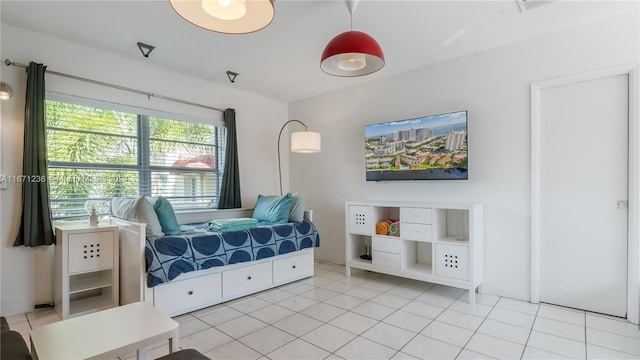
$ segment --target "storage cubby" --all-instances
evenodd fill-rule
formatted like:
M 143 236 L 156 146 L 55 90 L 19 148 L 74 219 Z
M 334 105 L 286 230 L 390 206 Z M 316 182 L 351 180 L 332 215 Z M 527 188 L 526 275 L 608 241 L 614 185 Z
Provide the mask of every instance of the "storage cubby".
M 77 292 L 69 295 L 69 317 L 72 317 L 81 315 L 99 310 L 110 308 L 114 306 L 113 299 L 113 290 L 111 286 L 101 288 Z
M 84 291 L 107 287 L 112 285 L 113 281 L 113 272 L 112 268 L 107 270 L 71 275 L 69 277 L 69 293 L 72 294 Z
M 345 206 L 346 222 L 346 272 L 349 277 L 351 268 L 356 268 L 456 287 L 469 290 L 469 303 L 475 303 L 475 289 L 481 285 L 483 276 L 483 207 L 479 204 L 461 204 L 408 202 L 404 203 L 388 202 L 347 202 Z M 376 234 L 376 223 L 389 219 L 400 219 L 399 236 L 387 236 Z M 360 259 L 360 255 L 364 254 L 367 246 L 371 249 L 372 261 Z
M 349 243 L 349 247 L 347 251 L 347 258 L 349 261 L 360 262 L 370 264 L 373 262 L 371 260 L 362 259 L 360 256 L 365 254 L 368 246 L 370 254 L 371 253 L 372 237 L 367 235 L 354 234 L 352 241 Z
M 436 236 L 436 241 L 469 244 L 469 209 L 437 209 L 437 216 L 438 222 L 435 230 Z
M 433 244 L 429 242 L 413 241 L 405 241 L 403 243 L 403 264 L 404 262 L 403 270 L 413 273 L 416 275 L 433 275 Z

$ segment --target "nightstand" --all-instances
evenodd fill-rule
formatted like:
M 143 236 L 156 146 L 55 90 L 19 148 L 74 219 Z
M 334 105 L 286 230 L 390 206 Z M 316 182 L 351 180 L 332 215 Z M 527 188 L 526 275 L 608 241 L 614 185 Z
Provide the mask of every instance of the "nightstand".
M 54 307 L 61 318 L 66 319 L 109 308 L 119 306 L 119 266 L 118 254 L 119 236 L 118 227 L 109 224 L 94 226 L 76 222 L 55 225 L 57 243 L 55 247 Z

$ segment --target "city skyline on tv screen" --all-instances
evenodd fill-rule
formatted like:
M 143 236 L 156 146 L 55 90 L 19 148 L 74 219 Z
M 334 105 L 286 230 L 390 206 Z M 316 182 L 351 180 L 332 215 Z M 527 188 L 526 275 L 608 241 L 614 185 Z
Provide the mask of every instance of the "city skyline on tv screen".
M 468 179 L 467 170 L 468 165 L 467 132 L 467 111 L 448 113 L 368 125 L 365 126 L 365 142 L 366 176 L 367 181 L 395 180 L 463 180 Z

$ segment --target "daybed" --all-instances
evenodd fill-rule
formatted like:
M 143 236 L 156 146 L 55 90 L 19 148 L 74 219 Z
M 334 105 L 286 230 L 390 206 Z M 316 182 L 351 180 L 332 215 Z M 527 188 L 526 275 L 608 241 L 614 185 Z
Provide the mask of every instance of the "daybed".
M 304 211 L 304 220 L 275 225 L 262 226 L 252 229 L 219 233 L 197 233 L 203 225 L 181 228 L 196 231 L 161 237 L 149 235 L 151 231 L 145 223 L 117 218 L 111 218 L 112 224 L 120 226 L 120 303 L 126 304 L 138 301 L 149 302 L 168 315 L 175 316 L 258 292 L 314 275 L 313 248 L 319 246 L 319 236 L 312 221 L 312 211 Z M 254 213 L 254 209 L 216 210 L 215 215 L 218 219 L 229 218 L 250 218 Z M 185 224 L 213 221 L 211 213 L 195 213 L 191 214 L 178 214 L 178 223 Z

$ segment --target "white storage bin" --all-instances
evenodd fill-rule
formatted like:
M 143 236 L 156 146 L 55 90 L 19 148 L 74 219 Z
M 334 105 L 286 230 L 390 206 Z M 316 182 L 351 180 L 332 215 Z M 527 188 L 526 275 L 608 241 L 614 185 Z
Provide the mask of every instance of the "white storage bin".
M 372 206 L 367 206 L 352 205 L 348 207 L 348 225 L 349 232 L 358 234 L 371 235 L 375 229 L 375 221 Z
M 436 244 L 436 275 L 443 276 L 463 280 L 469 280 L 469 247 L 462 245 Z
M 113 268 L 113 252 L 114 240 L 112 231 L 101 231 L 97 232 L 77 233 L 69 234 L 68 239 L 69 245 L 68 249 L 69 255 L 68 270 L 68 274 L 98 270 Z

